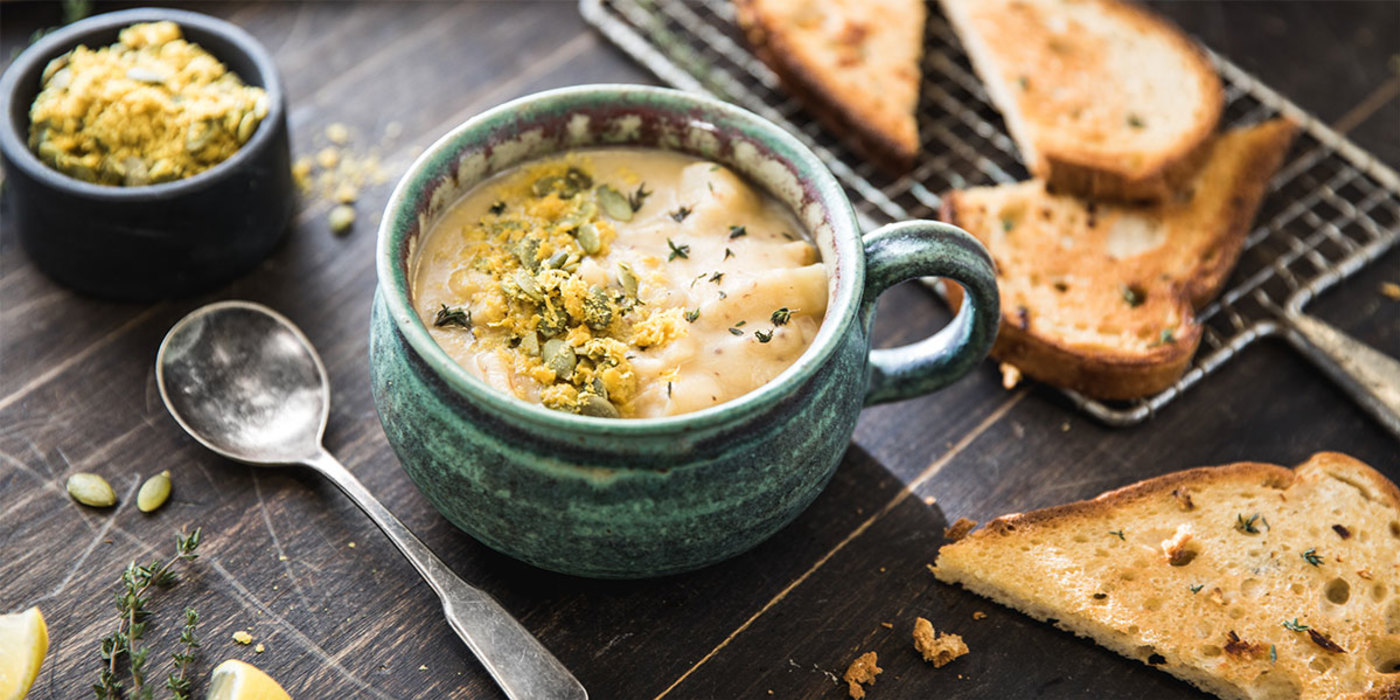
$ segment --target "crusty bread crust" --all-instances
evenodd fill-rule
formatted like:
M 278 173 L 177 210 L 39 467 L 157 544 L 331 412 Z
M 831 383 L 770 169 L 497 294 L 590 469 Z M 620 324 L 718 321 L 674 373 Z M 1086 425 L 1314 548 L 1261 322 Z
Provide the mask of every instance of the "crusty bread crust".
M 1195 121 L 1166 147 L 1148 153 L 1132 150 L 1113 135 L 1129 133 L 1135 128 L 1121 121 L 1092 141 L 1081 139 L 1063 143 L 1041 143 L 1024 124 L 1015 88 L 1007 83 L 1008 76 L 999 72 L 998 40 L 1022 46 L 1043 40 L 1046 36 L 1024 36 L 1019 32 L 1008 34 L 997 22 L 1007 19 L 1013 3 L 986 9 L 991 25 L 974 20 L 974 8 L 990 0 L 941 0 L 946 15 L 961 39 L 993 102 L 1003 114 L 1033 176 L 1044 181 L 1056 192 L 1111 201 L 1160 201 L 1174 194 L 1193 175 L 1224 108 L 1224 90 L 1207 54 L 1171 22 L 1146 9 L 1120 0 L 1089 0 L 1082 5 L 1123 27 L 1139 30 L 1172 47 L 1185 69 L 1171 68 L 1195 81 L 1200 100 L 1192 106 Z M 1060 77 L 1048 64 L 1016 66 L 1029 84 L 1046 85 L 1051 92 L 1062 86 Z M 1112 80 L 1105 77 L 1104 94 L 1118 93 Z M 1079 39 L 1071 35 L 1065 39 L 1070 46 Z M 1043 124 L 1038 126 L 1049 131 L 1059 127 Z
M 1101 399 L 1129 399 L 1155 394 L 1173 385 L 1186 372 L 1203 336 L 1203 328 L 1193 320 L 1194 313 L 1217 295 L 1237 261 L 1272 174 L 1279 168 L 1297 129 L 1293 123 L 1279 119 L 1256 126 L 1232 141 L 1230 150 L 1213 154 L 1223 141 L 1213 141 L 1205 151 L 1207 162 L 1215 155 L 1230 162 L 1232 177 L 1224 183 L 1207 180 L 1214 173 L 1206 166 L 1198 170 L 1187 188 L 1227 190 L 1195 193 L 1201 201 L 1213 203 L 1220 211 L 1213 238 L 1203 247 L 1209 252 L 1186 274 L 1169 285 L 1169 293 L 1175 300 L 1177 318 L 1186 319 L 1174 333 L 1175 342 L 1163 343 L 1145 350 L 1077 345 L 1038 327 L 1033 316 L 1011 306 L 1006 295 L 999 335 L 990 355 L 1017 368 L 1027 376 Z M 940 219 L 967 230 L 987 244 L 989 232 L 977 228 L 964 214 L 971 209 L 965 193 L 951 192 L 944 196 Z M 1103 268 L 1083 272 L 1111 289 L 1117 282 L 1113 263 L 1105 262 Z M 948 284 L 948 301 L 954 310 L 961 308 L 962 288 Z
M 1246 462 L 1174 472 L 1111 491 L 1092 499 L 996 518 L 975 532 L 940 549 L 935 576 L 1094 641 L 1126 657 L 1144 661 L 1223 698 L 1342 698 L 1354 700 L 1393 700 L 1400 697 L 1400 677 L 1371 667 L 1400 651 L 1395 604 L 1379 620 L 1385 595 L 1400 595 L 1400 565 L 1390 553 L 1399 551 L 1400 488 L 1380 473 L 1348 455 L 1322 451 L 1292 470 L 1269 464 Z M 1194 533 L 1203 544 L 1183 564 L 1173 563 L 1165 540 L 1158 560 L 1143 559 L 1143 544 L 1156 545 L 1151 528 L 1176 532 L 1184 549 Z M 1222 545 L 1239 537 L 1240 525 L 1227 522 L 1251 501 L 1280 507 L 1258 522 L 1261 540 Z M 1076 566 L 1095 548 L 1112 550 L 1106 566 Z M 1335 601 L 1330 589 L 1346 577 L 1360 590 Z M 1231 639 L 1240 646 L 1209 654 L 1194 650 Z M 1306 631 L 1308 622 L 1331 645 L 1327 632 L 1340 633 L 1331 650 Z M 1056 581 L 1049 589 L 1016 580 L 1022 575 Z M 1292 616 L 1297 632 L 1274 619 L 1279 613 Z M 1302 521 L 1269 520 L 1279 513 L 1305 516 Z M 1238 606 L 1263 605 L 1273 612 L 1253 613 Z M 1315 553 L 1317 570 L 1297 561 Z M 1201 570 L 1189 568 L 1198 555 L 1208 561 Z M 1167 661 L 1148 661 L 1157 652 Z M 1200 584 L 1185 592 L 1183 582 Z
M 810 67 L 796 59 L 798 53 L 781 19 L 763 11 L 762 0 L 734 0 L 737 21 L 756 56 L 777 75 L 784 90 L 808 106 L 811 113 L 828 129 L 843 139 L 862 156 L 886 172 L 898 175 L 910 170 L 919 152 L 919 144 L 901 138 L 872 119 L 865 105 L 854 100 L 852 95 L 840 93 Z

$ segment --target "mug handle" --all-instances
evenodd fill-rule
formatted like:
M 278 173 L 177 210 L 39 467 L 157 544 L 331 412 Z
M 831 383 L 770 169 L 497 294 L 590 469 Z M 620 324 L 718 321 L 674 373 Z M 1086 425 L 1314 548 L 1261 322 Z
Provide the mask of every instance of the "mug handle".
M 866 277 L 861 314 L 867 329 L 871 328 L 878 296 L 891 286 L 915 278 L 930 276 L 950 278 L 965 288 L 964 302 L 954 319 L 936 334 L 916 343 L 896 348 L 871 350 L 868 357 L 869 375 L 865 406 L 911 398 L 938 390 L 965 375 L 987 355 L 997 336 L 1001 313 L 994 263 L 983 245 L 963 229 L 941 222 L 917 220 L 886 225 L 863 237 L 866 261 Z

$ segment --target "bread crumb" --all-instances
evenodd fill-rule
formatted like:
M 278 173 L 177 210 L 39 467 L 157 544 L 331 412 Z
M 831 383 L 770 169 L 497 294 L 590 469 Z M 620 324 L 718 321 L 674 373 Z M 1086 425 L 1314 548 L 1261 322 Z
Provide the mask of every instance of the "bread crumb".
M 239 644 L 246 645 L 250 644 L 253 640 L 253 636 L 246 630 L 240 630 L 233 633 L 232 636 L 233 641 Z
M 316 156 L 316 162 L 322 168 L 328 170 L 333 169 L 340 163 L 340 152 L 335 148 L 331 147 L 327 147 L 320 150 Z
M 988 616 L 984 612 L 978 611 L 974 611 L 971 617 L 975 620 L 981 620 L 986 618 Z
M 1161 542 L 1161 547 L 1167 562 L 1174 566 L 1181 566 L 1190 561 L 1195 554 L 1185 546 L 1194 537 L 1191 528 L 1188 524 L 1180 524 L 1172 537 Z
M 350 136 L 348 127 L 342 123 L 337 122 L 329 125 L 325 128 L 325 135 L 328 140 L 334 144 L 339 145 L 343 145 L 348 142 Z
M 254 653 L 260 654 L 265 651 L 265 647 L 263 643 L 258 643 L 254 648 Z
M 918 617 L 915 623 L 913 634 L 914 647 L 921 653 L 925 661 L 931 662 L 935 668 L 940 668 L 970 651 L 959 635 L 948 633 L 936 633 L 930 622 L 926 618 Z
M 883 622 L 882 621 L 881 626 L 887 629 L 892 629 L 893 627 L 892 623 L 887 622 Z
M 1069 421 L 1064 421 L 1059 428 L 1063 432 L 1067 432 L 1071 429 L 1071 425 Z
M 348 547 L 351 548 L 355 548 L 357 544 L 353 541 L 352 541 L 348 543 Z
M 1392 282 L 1382 282 L 1380 285 L 1379 290 L 1382 295 L 1392 300 L 1400 301 L 1400 284 Z
M 878 657 L 875 651 L 863 653 L 851 663 L 843 675 L 843 680 L 848 683 L 848 689 L 850 697 L 857 700 L 865 697 L 865 690 L 860 684 L 873 685 L 876 676 L 884 670 L 877 666 Z
M 977 525 L 977 521 L 972 520 L 962 516 L 949 527 L 944 529 L 943 533 L 944 537 L 950 541 L 955 542 L 960 540 L 967 536 Z
M 417 670 L 424 671 L 428 670 L 428 667 L 425 665 L 420 665 L 419 669 Z
M 349 204 L 355 202 L 358 198 L 358 190 L 353 184 L 347 183 L 342 183 L 336 187 L 333 195 L 333 199 L 340 204 Z
M 933 564 L 926 564 L 926 567 L 929 572 L 936 575 L 937 571 Z
M 283 562 L 288 561 L 288 557 L 285 555 L 278 555 L 278 560 Z
M 924 498 L 923 501 L 926 505 L 934 505 L 936 502 L 936 497 L 931 495 Z
M 1007 390 L 1013 389 L 1018 385 L 1022 378 L 1022 373 L 1017 367 L 1009 363 L 1004 362 L 1000 364 L 1000 370 L 1002 374 L 1002 386 Z

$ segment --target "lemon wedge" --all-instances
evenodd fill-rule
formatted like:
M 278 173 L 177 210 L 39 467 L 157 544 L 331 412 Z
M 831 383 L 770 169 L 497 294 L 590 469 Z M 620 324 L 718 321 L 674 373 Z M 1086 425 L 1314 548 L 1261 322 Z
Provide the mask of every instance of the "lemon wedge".
M 274 680 L 256 667 L 236 659 L 230 659 L 221 663 L 213 670 L 207 700 L 292 700 L 289 694 Z
M 27 694 L 40 669 L 48 648 L 48 637 L 46 625 L 38 607 L 32 607 L 24 611 L 0 616 L 0 700 L 22 700 Z

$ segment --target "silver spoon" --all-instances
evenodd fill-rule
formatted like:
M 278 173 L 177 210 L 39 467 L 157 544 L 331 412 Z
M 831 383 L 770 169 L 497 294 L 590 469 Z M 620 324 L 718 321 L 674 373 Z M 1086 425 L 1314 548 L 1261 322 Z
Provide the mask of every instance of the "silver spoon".
M 156 378 L 163 401 L 179 425 L 198 441 L 221 456 L 255 466 L 268 467 L 298 464 L 310 467 L 331 480 L 379 526 L 441 598 L 448 622 L 511 699 L 587 700 L 586 690 L 552 654 L 488 594 L 462 581 L 321 445 L 329 412 L 329 388 L 324 366 L 308 339 L 290 320 L 263 306 L 249 302 L 231 301 L 205 305 L 176 323 L 164 338 L 156 360 Z

